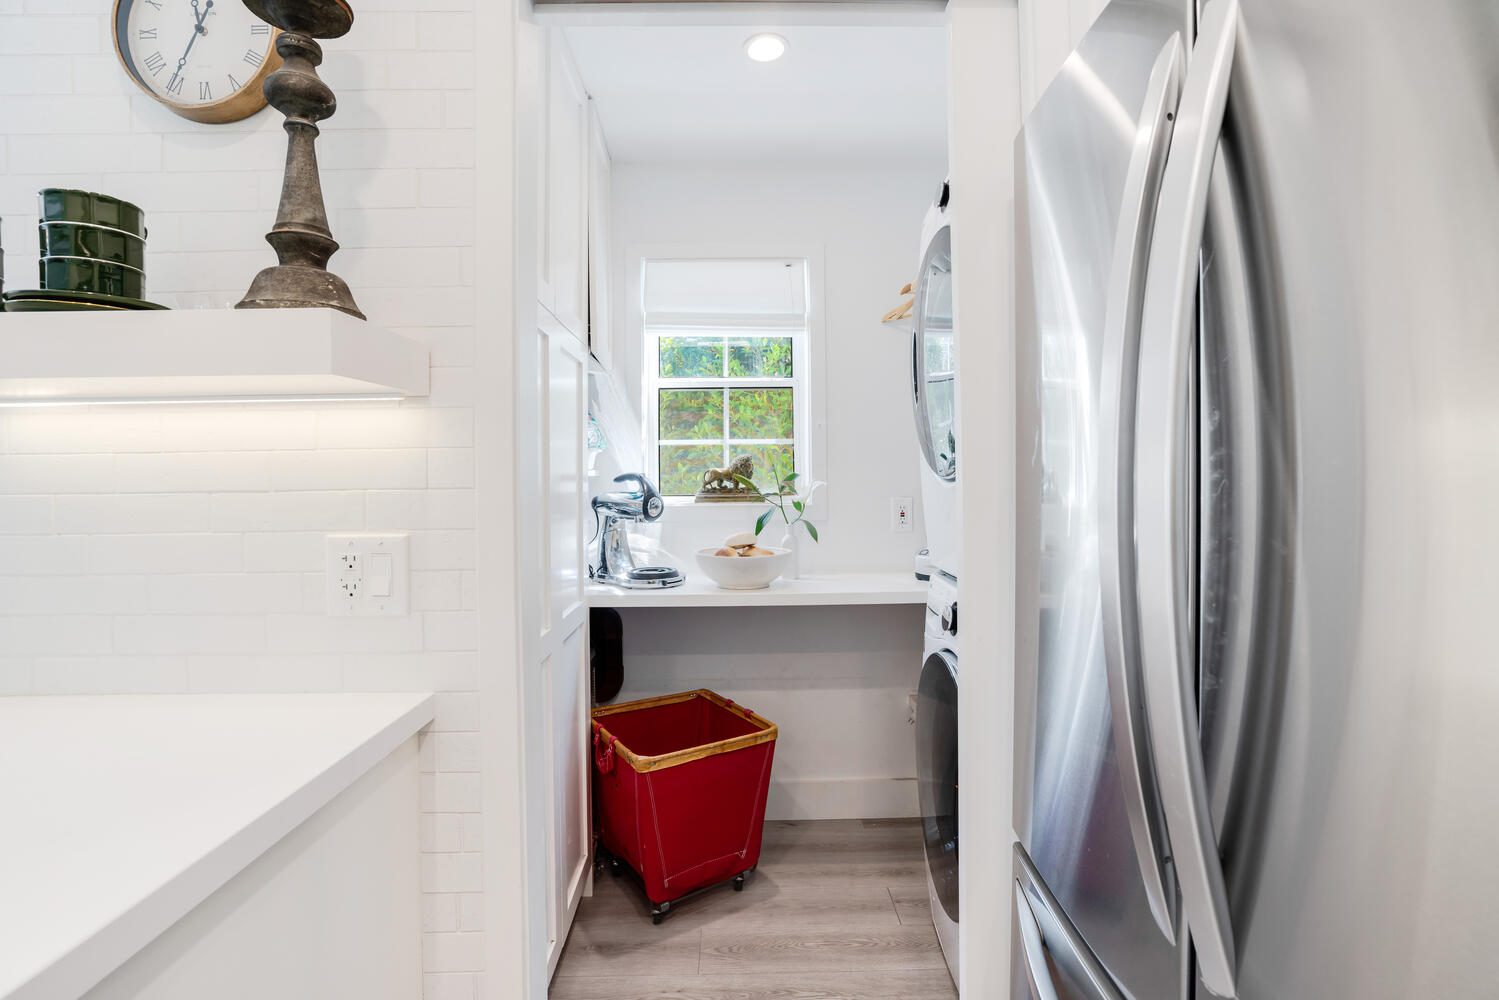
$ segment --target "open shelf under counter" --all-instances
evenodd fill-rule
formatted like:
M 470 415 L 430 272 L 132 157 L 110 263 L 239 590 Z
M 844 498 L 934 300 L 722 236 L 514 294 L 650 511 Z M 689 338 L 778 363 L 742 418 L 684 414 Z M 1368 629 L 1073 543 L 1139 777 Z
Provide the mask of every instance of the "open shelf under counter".
M 429 354 L 425 344 L 331 309 L 198 310 L 0 313 L 0 405 L 43 405 L 76 402 L 330 398 L 400 398 L 429 393 Z
M 628 590 L 611 586 L 589 584 L 586 592 L 591 607 L 634 608 L 771 607 L 881 605 L 921 605 L 927 601 L 928 583 L 917 580 L 910 571 L 807 576 L 794 580 L 777 579 L 767 588 L 756 590 L 730 590 L 720 588 L 701 574 L 690 574 L 682 586 L 673 588 Z

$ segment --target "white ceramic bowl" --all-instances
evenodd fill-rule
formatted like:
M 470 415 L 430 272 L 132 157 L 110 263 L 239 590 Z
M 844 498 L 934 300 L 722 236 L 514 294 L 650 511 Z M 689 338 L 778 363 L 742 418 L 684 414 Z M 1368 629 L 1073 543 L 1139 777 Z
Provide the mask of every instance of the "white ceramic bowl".
M 696 556 L 699 567 L 719 588 L 734 590 L 752 590 L 765 588 L 785 570 L 789 559 L 790 549 L 761 546 L 775 554 L 768 556 L 741 557 L 737 556 L 715 556 L 718 547 L 699 549 Z

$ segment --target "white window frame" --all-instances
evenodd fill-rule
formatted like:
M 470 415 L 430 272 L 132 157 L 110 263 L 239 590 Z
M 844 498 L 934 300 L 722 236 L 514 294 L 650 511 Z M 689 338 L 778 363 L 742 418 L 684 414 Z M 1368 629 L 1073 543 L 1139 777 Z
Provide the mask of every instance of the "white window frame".
M 691 316 L 679 317 L 680 325 L 648 334 L 645 327 L 644 288 L 647 261 L 738 260 L 800 261 L 805 263 L 807 308 L 804 322 L 797 318 L 796 329 L 767 322 L 747 323 L 727 335 L 792 335 L 793 344 L 793 375 L 792 379 L 744 378 L 710 378 L 699 380 L 708 387 L 727 385 L 767 386 L 777 383 L 793 384 L 796 421 L 793 441 L 799 485 L 806 485 L 826 475 L 825 345 L 824 316 L 823 252 L 821 245 L 688 245 L 632 246 L 627 259 L 628 287 L 634 289 L 629 308 L 629 334 L 639 350 L 641 376 L 643 437 L 648 475 L 659 483 L 658 389 L 675 387 L 690 388 L 695 379 L 672 380 L 668 386 L 660 385 L 657 336 L 680 331 L 680 335 L 692 336 Z M 699 504 L 690 496 L 666 497 L 666 503 L 694 519 L 741 522 L 744 506 L 737 504 Z M 823 487 L 808 506 L 807 516 L 820 521 L 828 516 L 831 487 Z M 721 318 L 712 316 L 712 334 L 727 330 Z M 756 483 L 765 487 L 764 470 L 756 470 Z

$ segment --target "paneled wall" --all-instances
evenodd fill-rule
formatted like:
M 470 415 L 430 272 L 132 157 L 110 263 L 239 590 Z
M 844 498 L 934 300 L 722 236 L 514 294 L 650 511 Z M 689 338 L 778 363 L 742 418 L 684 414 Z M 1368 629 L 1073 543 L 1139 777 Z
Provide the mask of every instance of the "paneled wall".
M 482 928 L 473 535 L 473 0 L 355 0 L 356 24 L 348 37 L 327 43 L 323 73 L 340 100 L 318 146 L 333 229 L 344 248 L 333 260 L 371 319 L 428 343 L 434 363 L 431 398 L 404 403 L 234 406 L 146 406 L 0 410 L 0 693 L 378 690 L 438 690 L 438 720 L 421 748 L 425 993 L 432 1000 L 476 997 Z M 109 0 L 0 0 L 0 203 L 9 288 L 35 285 L 35 191 L 54 184 L 107 191 L 139 203 L 148 212 L 148 297 L 177 308 L 229 306 L 273 257 L 261 236 L 274 220 L 285 148 L 280 116 L 270 110 L 237 125 L 205 126 L 181 120 L 138 91 L 118 65 L 110 42 Z M 323 535 L 342 531 L 410 531 L 413 612 L 397 618 L 327 618 L 323 613 Z

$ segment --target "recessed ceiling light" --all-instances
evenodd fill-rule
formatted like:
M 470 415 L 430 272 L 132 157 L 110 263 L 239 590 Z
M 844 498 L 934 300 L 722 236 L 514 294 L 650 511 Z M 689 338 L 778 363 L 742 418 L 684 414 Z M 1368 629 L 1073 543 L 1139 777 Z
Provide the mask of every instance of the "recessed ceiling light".
M 775 61 L 783 56 L 787 48 L 787 42 L 785 38 L 777 34 L 771 33 L 761 33 L 750 37 L 745 44 L 745 51 L 749 58 L 755 61 L 765 63 Z

